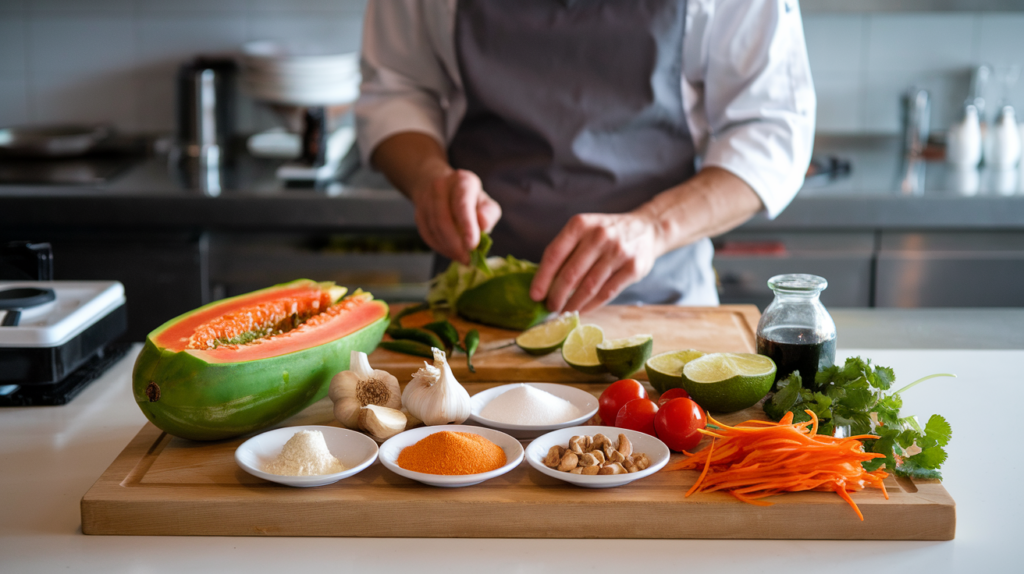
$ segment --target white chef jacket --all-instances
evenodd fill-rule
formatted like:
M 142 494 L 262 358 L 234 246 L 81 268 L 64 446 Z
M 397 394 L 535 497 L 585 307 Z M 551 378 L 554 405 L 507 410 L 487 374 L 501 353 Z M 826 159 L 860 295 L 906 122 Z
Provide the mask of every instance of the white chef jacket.
M 689 128 L 700 158 L 699 165 L 723 168 L 744 180 L 762 200 L 767 216 L 773 218 L 785 208 L 800 189 L 812 151 L 816 102 L 797 0 L 688 0 L 682 60 L 683 72 L 680 88 Z M 466 112 L 466 99 L 455 54 L 454 29 L 457 0 L 370 0 L 365 15 L 361 61 L 361 94 L 355 106 L 359 146 L 366 166 L 373 151 L 382 141 L 395 134 L 409 131 L 430 135 L 446 148 Z

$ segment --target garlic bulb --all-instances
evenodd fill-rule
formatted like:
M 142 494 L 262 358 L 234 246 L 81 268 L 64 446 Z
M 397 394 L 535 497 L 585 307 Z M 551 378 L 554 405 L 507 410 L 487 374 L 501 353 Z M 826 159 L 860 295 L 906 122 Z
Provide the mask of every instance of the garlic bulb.
M 460 424 L 469 418 L 471 410 L 470 396 L 466 390 L 455 378 L 446 360 L 444 351 L 432 347 L 434 358 L 434 366 L 427 364 L 416 372 L 402 394 L 402 401 L 411 415 L 429 425 Z
M 329 389 L 329 395 L 334 404 L 334 413 L 337 420 L 347 428 L 358 429 L 359 412 L 362 407 L 372 404 L 398 410 L 402 405 L 401 389 L 397 379 L 386 371 L 371 369 L 366 353 L 352 350 L 349 370 L 339 373 L 332 378 Z

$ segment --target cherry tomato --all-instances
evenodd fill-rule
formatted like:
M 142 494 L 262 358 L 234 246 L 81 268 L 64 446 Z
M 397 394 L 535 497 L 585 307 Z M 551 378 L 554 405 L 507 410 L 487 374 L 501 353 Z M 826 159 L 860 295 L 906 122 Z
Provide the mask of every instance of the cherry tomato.
M 663 406 L 667 402 L 675 398 L 691 398 L 687 391 L 681 388 L 672 388 L 661 394 L 657 402 L 659 407 Z
M 673 451 L 691 451 L 698 445 L 703 435 L 697 431 L 706 427 L 706 415 L 700 406 L 689 398 L 676 398 L 665 403 L 656 414 L 654 424 L 658 437 Z
M 620 408 L 628 402 L 639 398 L 646 399 L 648 395 L 641 383 L 633 379 L 622 379 L 609 386 L 599 397 L 599 415 L 605 425 L 615 425 L 616 416 Z
M 648 399 L 634 399 L 625 404 L 618 412 L 615 423 L 615 426 L 646 433 L 655 436 L 655 418 L 660 408 L 654 402 Z

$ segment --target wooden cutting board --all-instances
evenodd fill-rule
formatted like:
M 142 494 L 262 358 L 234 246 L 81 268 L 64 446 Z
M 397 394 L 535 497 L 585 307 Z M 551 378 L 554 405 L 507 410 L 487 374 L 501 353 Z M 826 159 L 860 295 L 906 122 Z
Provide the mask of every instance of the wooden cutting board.
M 85 534 L 425 537 L 846 539 L 949 540 L 955 535 L 955 503 L 940 482 L 909 483 L 886 479 L 890 500 L 872 488 L 852 495 L 866 517 L 862 523 L 844 501 L 833 493 L 811 492 L 775 496 L 771 507 L 751 506 L 720 493 L 683 496 L 699 475 L 694 471 L 661 472 L 619 488 L 597 490 L 578 488 L 535 471 L 525 462 L 507 474 L 472 487 L 452 489 L 431 488 L 394 474 L 378 463 L 336 484 L 310 489 L 289 488 L 253 477 L 236 466 L 233 452 L 247 437 L 209 443 L 193 442 L 167 435 L 148 423 L 81 500 L 82 526 Z M 758 311 L 752 306 L 697 308 L 648 306 L 644 307 L 607 307 L 582 318 L 602 326 L 610 338 L 651 332 L 655 338 L 655 352 L 692 347 L 709 351 L 753 351 Z M 476 362 L 478 374 L 470 377 L 460 354 L 451 364 L 471 395 L 501 383 L 471 381 L 560 381 L 598 395 L 612 378 L 579 382 L 585 377 L 565 366 L 558 354 L 537 358 L 510 347 L 482 351 Z M 416 358 L 379 351 L 371 355 L 371 365 L 394 372 L 404 384 L 423 362 Z M 324 399 L 281 425 L 334 424 L 331 401 Z M 479 326 L 484 347 L 510 340 L 516 333 Z M 765 417 L 759 406 L 721 418 L 726 423 Z M 455 319 L 461 334 L 473 327 Z M 409 324 L 431 318 L 414 316 Z
M 684 495 L 698 477 L 697 471 L 663 471 L 620 488 L 580 489 L 537 472 L 525 462 L 509 473 L 472 487 L 445 489 L 426 486 L 394 474 L 378 462 L 356 475 L 329 486 L 305 489 L 282 486 L 253 477 L 236 466 L 233 452 L 247 437 L 211 443 L 200 443 L 169 436 L 148 423 L 81 500 L 82 526 L 84 534 L 129 535 L 324 536 L 369 537 L 604 538 L 838 539 L 947 540 L 955 536 L 955 503 L 940 482 L 901 483 L 887 478 L 888 501 L 875 489 L 851 494 L 864 515 L 863 523 L 837 494 L 820 492 L 792 493 L 769 498 L 773 507 L 750 506 L 722 493 Z M 324 399 L 281 426 L 332 423 L 331 403 Z M 727 417 L 727 423 L 763 416 L 758 406 Z M 598 395 L 604 384 L 573 383 Z M 496 383 L 471 383 L 466 386 L 474 394 Z
M 600 325 L 608 338 L 621 338 L 644 333 L 654 335 L 654 353 L 692 348 L 710 352 L 755 352 L 755 333 L 760 314 L 754 305 L 725 305 L 717 307 L 683 307 L 666 305 L 628 306 L 604 306 L 580 317 L 582 322 Z M 596 376 L 583 374 L 567 366 L 558 352 L 539 357 L 529 355 L 514 345 L 514 339 L 519 332 L 481 325 L 452 316 L 451 321 L 463 338 L 470 329 L 479 329 L 482 344 L 473 359 L 476 374 L 468 372 L 464 353 L 457 352 L 448 361 L 459 382 L 482 381 L 577 382 L 613 382 L 612 375 Z M 411 379 L 412 374 L 422 366 L 424 359 L 379 348 L 368 357 L 372 367 L 393 373 L 403 384 Z M 430 312 L 426 311 L 403 318 L 403 326 L 420 326 L 435 319 Z M 634 376 L 646 381 L 646 375 L 642 369 Z M 398 313 L 404 306 L 398 305 L 392 307 L 392 314 Z

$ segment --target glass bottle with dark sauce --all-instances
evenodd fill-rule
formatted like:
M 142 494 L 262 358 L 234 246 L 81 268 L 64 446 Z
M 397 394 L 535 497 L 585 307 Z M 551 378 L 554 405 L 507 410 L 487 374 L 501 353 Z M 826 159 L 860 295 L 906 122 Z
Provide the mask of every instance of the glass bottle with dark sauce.
M 835 359 L 836 339 L 836 328 L 831 316 L 819 300 L 820 294 L 827 286 L 827 281 L 819 276 L 804 274 L 787 274 L 773 277 L 767 282 L 775 295 L 775 299 L 765 310 L 759 322 L 756 335 L 757 353 L 770 357 L 777 366 L 776 381 L 782 380 L 795 370 L 799 372 L 807 387 L 818 370 L 832 365 Z

